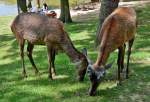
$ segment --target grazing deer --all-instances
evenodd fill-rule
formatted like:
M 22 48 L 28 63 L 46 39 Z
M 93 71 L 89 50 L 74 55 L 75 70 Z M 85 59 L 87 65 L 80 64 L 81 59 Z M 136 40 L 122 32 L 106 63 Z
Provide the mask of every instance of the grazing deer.
M 125 47 L 125 43 L 128 42 L 128 50 L 127 61 L 126 78 L 128 78 L 129 68 L 129 61 L 131 52 L 131 48 L 133 44 L 137 24 L 136 23 L 136 14 L 134 10 L 134 9 L 127 7 L 119 7 L 111 14 L 106 18 L 102 26 L 102 28 L 98 38 L 99 40 L 99 44 L 100 48 L 97 60 L 93 65 L 89 63 L 87 70 L 87 72 L 91 81 L 91 87 L 89 91 L 89 95 L 94 95 L 96 94 L 96 90 L 99 84 L 105 75 L 107 69 L 108 69 L 111 67 L 112 63 L 107 65 L 106 64 L 108 58 L 111 52 L 112 52 L 116 49 L 118 49 L 118 62 L 117 60 L 118 68 L 118 76 L 119 84 L 121 80 L 120 78 L 120 74 L 123 70 L 124 66 L 124 61 Z
M 57 19 L 55 18 L 49 18 L 48 16 L 36 13 L 23 13 L 19 15 L 13 20 L 13 21 L 11 25 L 11 29 L 15 36 L 19 44 L 20 48 L 20 53 L 22 64 L 23 72 L 23 76 L 26 77 L 27 77 L 24 61 L 24 49 L 25 39 L 28 43 L 27 50 L 29 59 L 36 73 L 38 73 L 38 70 L 35 64 L 34 63 L 32 56 L 32 52 L 34 47 L 34 45 L 47 45 L 48 57 L 49 67 L 48 65 L 49 73 L 49 78 L 53 79 L 52 78 L 52 75 L 51 68 L 54 68 L 55 52 L 55 50 L 62 50 L 68 55 L 72 62 L 77 63 L 79 79 L 81 82 L 84 78 L 84 74 L 85 75 L 88 63 L 86 57 L 75 48 L 72 42 L 67 33 L 64 29 L 63 23 Z

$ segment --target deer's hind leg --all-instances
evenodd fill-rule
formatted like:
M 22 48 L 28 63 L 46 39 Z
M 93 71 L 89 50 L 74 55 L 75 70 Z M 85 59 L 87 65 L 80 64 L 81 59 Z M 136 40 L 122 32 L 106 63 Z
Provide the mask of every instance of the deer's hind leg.
M 33 68 L 34 68 L 35 72 L 35 74 L 38 74 L 39 72 L 35 64 L 32 56 L 32 52 L 34 47 L 34 45 L 29 42 L 28 43 L 27 50 L 27 54 L 29 59 L 31 63 Z
M 134 41 L 134 38 L 132 39 L 128 42 L 128 48 L 127 61 L 127 65 L 126 74 L 126 78 L 128 78 L 129 70 L 129 62 L 131 53 L 131 49 Z
M 27 76 L 24 62 L 24 48 L 25 40 L 21 38 L 19 39 L 17 39 L 19 44 L 20 50 L 20 54 L 22 67 L 23 69 L 22 73 L 24 78 L 28 77 Z
M 48 59 L 48 77 L 49 79 L 53 79 L 52 74 L 52 69 L 51 71 L 52 62 L 51 64 L 52 60 L 52 51 L 53 49 L 51 45 L 49 43 L 47 46 Z
M 121 60 L 121 74 L 123 72 L 124 68 L 124 62 L 125 50 L 126 46 L 125 43 L 122 47 Z
M 122 47 L 121 45 L 118 49 L 118 58 L 117 62 L 118 66 L 118 79 L 120 85 L 121 83 L 121 72 L 124 66 L 124 50 L 125 52 L 124 48 L 124 44 Z
M 51 51 L 51 58 L 52 56 L 51 63 L 51 71 L 53 76 L 57 75 L 56 74 L 55 65 L 55 60 L 56 50 L 53 48 Z

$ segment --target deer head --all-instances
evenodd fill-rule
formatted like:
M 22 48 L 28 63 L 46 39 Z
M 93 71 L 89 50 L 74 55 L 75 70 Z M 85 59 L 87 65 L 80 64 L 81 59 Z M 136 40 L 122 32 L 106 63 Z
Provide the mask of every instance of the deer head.
M 99 66 L 91 65 L 89 64 L 87 68 L 87 73 L 90 79 L 92 85 L 91 86 L 89 91 L 89 95 L 92 96 L 96 94 L 96 90 L 98 86 L 102 81 L 104 78 L 106 74 L 106 72 L 110 67 L 111 69 L 111 67 L 113 63 L 109 63 L 111 64 L 108 64 L 104 66 Z
M 111 67 L 113 63 L 113 62 L 109 64 L 102 66 L 104 65 L 98 66 L 93 64 L 91 60 L 90 62 L 90 60 L 87 56 L 87 51 L 88 50 L 84 49 L 84 55 L 86 55 L 88 62 L 87 73 L 91 82 L 91 86 L 89 91 L 89 95 L 92 96 L 94 96 L 96 94 L 96 90 L 101 81 L 103 80 L 106 74 L 106 72 L 110 67 L 111 69 Z

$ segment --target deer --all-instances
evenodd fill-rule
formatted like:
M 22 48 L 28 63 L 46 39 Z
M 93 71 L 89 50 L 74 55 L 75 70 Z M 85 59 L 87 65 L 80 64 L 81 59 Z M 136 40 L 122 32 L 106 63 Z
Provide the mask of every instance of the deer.
M 89 91 L 89 95 L 92 96 L 96 95 L 96 92 L 97 88 L 104 78 L 108 69 L 110 69 L 113 63 L 106 64 L 110 54 L 115 50 L 118 49 L 118 57 L 117 61 L 118 71 L 118 80 L 120 85 L 121 83 L 121 78 L 120 76 L 123 71 L 124 67 L 124 63 L 125 47 L 126 43 L 128 43 L 127 58 L 127 66 L 125 71 L 126 77 L 127 78 L 128 78 L 129 70 L 129 61 L 131 53 L 131 49 L 134 41 L 136 29 L 137 27 L 136 13 L 134 9 L 129 7 L 119 7 L 116 9 L 107 17 L 102 25 L 101 31 L 100 32 L 98 36 L 99 41 L 98 43 L 99 49 L 97 59 L 95 63 L 92 63 L 89 59 L 88 62 L 89 64 L 87 69 L 87 73 L 91 82 L 91 85 Z M 87 54 L 87 50 L 84 49 L 84 52 L 86 56 Z
M 57 16 L 56 12 L 55 11 L 51 11 L 49 12 L 45 12 L 45 14 L 49 17 L 56 18 Z
M 37 13 L 28 12 L 26 13 L 22 13 L 16 16 L 14 20 L 12 21 L 11 26 L 10 25 L 12 31 L 15 36 L 19 46 L 20 51 L 20 55 L 22 64 L 21 64 L 23 69 L 22 73 L 24 79 L 25 77 L 26 79 L 27 75 L 24 60 L 24 49 L 25 41 L 27 41 L 27 54 L 29 59 L 36 74 L 40 73 L 36 66 L 33 59 L 32 54 L 34 46 L 35 45 L 43 45 L 47 47 L 48 63 L 48 77 L 49 79 L 53 79 L 52 72 L 53 69 L 55 74 L 55 67 L 54 65 L 56 50 L 59 51 L 59 50 L 65 52 L 66 54 L 70 59 L 75 64 L 77 68 L 78 78 L 79 81 L 83 81 L 86 71 L 88 63 L 86 57 L 83 53 L 78 51 L 73 44 L 67 32 L 65 31 L 63 23 L 59 20 L 55 18 L 51 18 L 46 15 L 44 15 Z

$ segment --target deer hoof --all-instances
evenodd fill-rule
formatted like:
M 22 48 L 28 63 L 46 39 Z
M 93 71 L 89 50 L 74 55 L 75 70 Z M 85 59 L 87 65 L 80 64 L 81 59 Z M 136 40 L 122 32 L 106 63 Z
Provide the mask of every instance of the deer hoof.
M 35 75 L 40 75 L 39 71 L 37 69 L 35 72 Z
M 52 73 L 52 77 L 55 77 L 56 75 L 56 73 Z
M 51 74 L 50 76 L 49 74 L 48 79 L 53 80 L 53 78 Z
M 127 74 L 126 77 L 127 80 L 129 78 Z
M 27 78 L 27 75 L 24 71 L 22 74 L 23 78 Z
M 23 78 L 27 78 L 27 75 L 25 74 L 23 74 Z
M 117 86 L 121 86 L 122 84 L 119 80 L 117 83 Z

